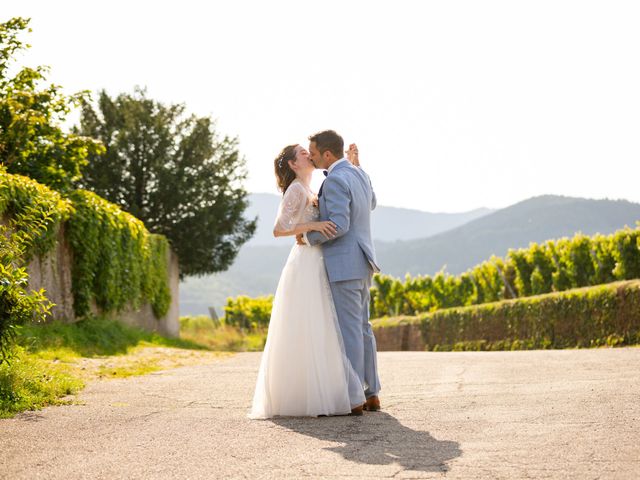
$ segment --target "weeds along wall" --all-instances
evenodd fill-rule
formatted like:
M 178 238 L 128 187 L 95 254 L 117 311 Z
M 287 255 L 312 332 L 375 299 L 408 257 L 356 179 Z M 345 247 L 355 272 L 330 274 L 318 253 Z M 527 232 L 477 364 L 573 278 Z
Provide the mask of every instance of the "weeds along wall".
M 138 326 L 175 335 L 179 329 L 177 306 L 178 270 L 177 261 L 165 237 L 149 233 L 142 222 L 113 204 L 91 192 L 80 190 L 74 191 L 66 197 L 24 176 L 8 174 L 5 169 L 0 168 L 0 220 L 2 224 L 4 252 L 0 274 L 0 298 L 14 298 L 13 302 L 0 302 L 0 314 L 8 323 L 24 321 L 28 315 L 19 316 L 16 300 L 34 290 L 39 290 L 45 276 L 41 270 L 48 267 L 56 277 L 49 285 L 69 291 L 57 296 L 57 305 L 50 307 L 50 316 L 72 322 L 93 313 L 123 315 L 125 323 L 137 324 L 136 314 L 145 310 L 158 321 L 158 329 L 147 319 Z M 40 308 L 45 308 L 46 302 L 41 299 Z

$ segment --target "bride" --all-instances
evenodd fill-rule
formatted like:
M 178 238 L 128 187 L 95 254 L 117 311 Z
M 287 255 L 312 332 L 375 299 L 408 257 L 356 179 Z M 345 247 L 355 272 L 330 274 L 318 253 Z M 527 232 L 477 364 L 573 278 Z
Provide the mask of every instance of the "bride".
M 250 418 L 259 419 L 283 416 L 347 415 L 355 405 L 350 405 L 349 388 L 363 395 L 358 405 L 366 403 L 362 386 L 346 355 L 320 247 L 294 245 L 281 274 L 274 300 L 267 338 L 257 379 Z M 284 148 L 275 160 L 274 164 L 278 187 L 283 193 L 274 230 L 274 236 L 291 236 L 317 230 L 330 239 L 336 234 L 335 225 L 328 221 L 320 223 L 316 196 L 309 187 L 314 168 L 308 152 L 301 145 L 291 145 Z M 352 161 L 355 144 L 348 158 Z

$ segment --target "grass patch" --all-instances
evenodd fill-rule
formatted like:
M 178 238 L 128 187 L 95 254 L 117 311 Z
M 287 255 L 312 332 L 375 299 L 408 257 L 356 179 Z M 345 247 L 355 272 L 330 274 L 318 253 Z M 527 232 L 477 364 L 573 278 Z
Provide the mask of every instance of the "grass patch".
M 135 347 L 142 346 L 155 346 L 202 350 L 208 347 L 183 339 L 172 339 L 164 337 L 156 333 L 150 333 L 139 328 L 131 327 L 119 322 L 98 317 L 91 317 L 72 324 L 54 322 L 41 325 L 28 325 L 19 327 L 17 341 L 18 345 L 23 346 L 27 352 L 46 358 L 88 357 L 125 354 Z
M 74 400 L 67 397 L 79 392 L 90 381 L 103 378 L 121 378 L 148 373 L 159 370 L 214 361 L 223 354 L 213 352 L 205 345 L 186 339 L 171 339 L 114 321 L 101 318 L 89 318 L 72 324 L 54 322 L 47 324 L 22 326 L 18 328 L 14 355 L 10 362 L 0 364 L 0 418 L 6 418 L 24 410 L 36 410 L 48 405 L 68 404 Z
M 180 318 L 180 335 L 183 340 L 206 346 L 208 348 L 215 351 L 227 351 L 231 352 L 248 351 L 262 351 L 266 340 L 267 332 L 267 328 L 251 330 L 245 330 L 238 327 L 226 325 L 223 323 L 216 323 L 210 318 L 204 315 L 198 316 L 184 316 Z
M 85 386 L 85 382 L 78 373 L 78 369 L 66 363 L 56 363 L 31 356 L 23 348 L 18 346 L 15 350 L 15 354 L 10 364 L 5 362 L 0 367 L 0 418 L 8 418 L 21 411 L 39 409 L 47 405 L 52 405 L 69 403 L 69 401 L 61 398 L 67 395 L 75 394 Z

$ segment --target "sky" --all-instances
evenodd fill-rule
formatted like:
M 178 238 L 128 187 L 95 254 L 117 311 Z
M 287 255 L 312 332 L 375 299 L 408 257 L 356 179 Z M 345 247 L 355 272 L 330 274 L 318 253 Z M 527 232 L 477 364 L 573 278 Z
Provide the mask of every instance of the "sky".
M 113 0 L 107 2 L 4 0 L 0 22 L 15 16 L 31 17 L 33 32 L 23 38 L 33 47 L 19 58 L 22 65 L 50 65 L 49 78 L 68 92 L 105 89 L 111 96 L 145 86 L 150 97 L 168 103 L 184 103 L 190 112 L 215 118 L 219 133 L 237 138 L 249 172 L 245 186 L 249 191 L 277 193 L 273 172 L 273 160 L 283 146 L 294 143 L 308 144 L 308 135 L 331 127 L 359 147 L 362 166 L 371 177 L 380 204 L 436 212 L 459 212 L 482 207 L 501 208 L 533 196 L 547 194 L 640 201 L 640 2 L 604 1 L 393 1 L 325 0 L 321 2 L 272 0 L 182 1 Z M 322 177 L 318 172 L 312 185 L 317 189 Z

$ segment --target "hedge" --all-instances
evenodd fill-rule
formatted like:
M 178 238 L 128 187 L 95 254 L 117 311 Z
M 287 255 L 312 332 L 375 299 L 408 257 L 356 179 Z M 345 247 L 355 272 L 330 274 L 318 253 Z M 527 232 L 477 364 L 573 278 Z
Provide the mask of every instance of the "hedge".
M 375 318 L 385 316 L 412 315 L 447 308 L 483 304 L 513 298 L 519 298 L 624 280 L 640 278 L 640 229 L 627 227 L 607 236 L 599 234 L 590 237 L 578 233 L 574 237 L 548 241 L 541 244 L 533 243 L 526 249 L 510 250 L 505 258 L 493 257 L 459 275 L 451 275 L 445 272 L 440 272 L 433 276 L 406 277 L 404 281 L 387 275 L 375 275 L 371 296 L 371 316 Z
M 640 343 L 640 281 L 634 280 L 578 289 L 562 292 L 491 303 L 475 306 L 444 309 L 411 317 L 382 318 L 373 322 L 381 349 L 385 351 L 385 340 L 408 334 L 408 329 L 419 329 L 420 340 L 414 343 L 413 349 L 438 351 L 544 349 L 572 348 L 631 345 Z

